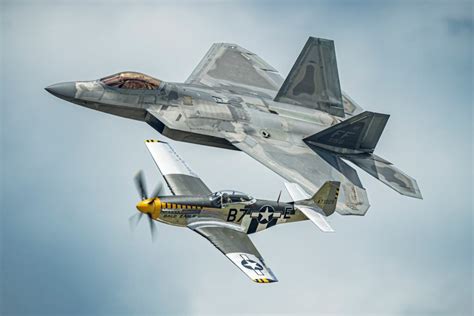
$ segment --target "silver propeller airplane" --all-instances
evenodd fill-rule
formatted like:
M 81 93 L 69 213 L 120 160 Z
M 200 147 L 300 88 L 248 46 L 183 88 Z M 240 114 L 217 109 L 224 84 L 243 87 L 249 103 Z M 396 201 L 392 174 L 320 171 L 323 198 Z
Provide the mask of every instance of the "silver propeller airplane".
M 165 82 L 140 73 L 132 72 L 123 72 L 97 80 L 60 83 L 47 87 L 47 91 L 58 97 L 91 109 L 146 122 L 162 134 L 174 140 L 243 151 L 290 182 L 299 184 L 305 192 L 317 192 L 326 181 L 341 181 L 341 192 L 336 211 L 343 215 L 364 215 L 369 207 L 367 194 L 355 170 L 344 161 L 349 161 L 401 194 L 417 198 L 422 197 L 416 181 L 398 169 L 390 162 L 373 153 L 390 115 L 365 111 L 348 96 L 341 91 L 333 41 L 310 37 L 285 80 L 280 75 L 275 69 L 255 54 L 235 44 L 217 43 L 213 45 L 187 80 L 183 83 Z
M 292 183 L 285 183 L 287 189 L 294 202 L 280 202 L 280 195 L 276 201 L 256 199 L 246 194 L 231 190 L 212 192 L 178 155 L 168 143 L 155 140 L 147 140 L 146 145 L 172 195 L 163 195 L 164 192 L 160 186 L 152 196 L 148 197 L 143 175 L 140 171 L 135 179 L 140 196 L 142 200 L 137 205 L 137 209 L 141 212 L 131 217 L 131 224 L 136 225 L 144 214 L 147 214 L 153 238 L 155 230 L 154 220 L 162 222 L 167 224 L 189 228 L 206 238 L 250 278 L 257 283 L 270 283 L 278 281 L 272 272 L 266 265 L 262 257 L 247 235 L 264 230 L 279 224 L 310 220 L 324 232 L 332 232 L 333 230 L 325 218 L 335 212 L 339 191 L 340 183 L 335 181 L 328 181 L 312 197 L 308 196 L 298 184 Z

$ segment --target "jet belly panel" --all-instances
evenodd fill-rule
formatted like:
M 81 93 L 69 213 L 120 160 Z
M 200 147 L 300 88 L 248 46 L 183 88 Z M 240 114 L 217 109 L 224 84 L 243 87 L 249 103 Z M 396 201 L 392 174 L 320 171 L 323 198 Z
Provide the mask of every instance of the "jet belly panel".
M 236 99 L 243 100 L 239 97 L 229 101 L 225 94 L 202 89 L 196 90 L 174 85 L 171 91 L 176 95 L 164 105 L 160 106 L 147 105 L 147 110 L 150 115 L 147 117 L 146 121 L 157 130 L 164 135 L 175 140 L 211 146 L 235 150 L 238 150 L 225 137 L 226 133 L 231 132 L 242 131 L 242 122 L 248 121 L 248 115 L 245 109 Z M 225 103 L 228 101 L 232 103 Z
M 227 141 L 217 130 L 217 125 L 221 120 L 211 118 L 195 117 L 189 117 L 189 111 L 195 111 L 195 108 L 199 109 L 198 100 L 193 100 L 193 106 L 182 104 L 182 98 L 180 102 L 174 101 L 172 105 L 152 106 L 148 106 L 147 110 L 149 114 L 145 121 L 159 132 L 165 136 L 175 140 L 180 141 L 216 147 L 236 150 L 236 148 Z

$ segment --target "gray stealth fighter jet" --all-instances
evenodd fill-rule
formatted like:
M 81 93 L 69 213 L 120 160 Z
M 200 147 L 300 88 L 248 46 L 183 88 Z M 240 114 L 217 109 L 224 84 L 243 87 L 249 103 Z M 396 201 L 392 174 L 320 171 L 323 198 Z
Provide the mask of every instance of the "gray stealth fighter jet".
M 50 86 L 45 89 L 58 97 L 91 109 L 146 122 L 162 134 L 174 140 L 243 151 L 290 182 L 297 183 L 310 195 L 318 191 L 326 181 L 341 181 L 341 190 L 336 211 L 343 215 L 364 215 L 369 207 L 367 195 L 355 170 L 344 161 L 350 161 L 401 194 L 421 199 L 421 194 L 416 181 L 373 152 L 390 115 L 365 111 L 341 91 L 333 41 L 310 37 L 285 80 L 280 75 L 275 69 L 255 54 L 235 44 L 217 43 L 213 45 L 187 80 L 183 83 L 165 82 L 140 73 L 132 72 L 123 72 L 97 80 L 60 83 Z

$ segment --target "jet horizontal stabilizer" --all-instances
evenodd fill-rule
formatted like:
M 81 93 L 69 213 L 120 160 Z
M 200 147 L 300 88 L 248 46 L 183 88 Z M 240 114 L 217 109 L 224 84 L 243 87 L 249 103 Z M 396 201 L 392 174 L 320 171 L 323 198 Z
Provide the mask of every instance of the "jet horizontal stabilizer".
M 421 192 L 415 179 L 407 175 L 388 161 L 373 154 L 367 155 L 343 155 L 342 158 L 350 161 L 391 188 L 403 195 L 412 197 L 422 199 Z
M 345 174 L 353 183 L 357 183 L 358 177 L 342 164 L 340 162 L 341 158 L 348 160 L 396 191 L 403 195 L 418 198 L 423 198 L 417 184 L 416 180 L 407 175 L 395 167 L 388 161 L 373 154 L 373 152 L 388 121 L 389 115 L 366 111 L 320 132 L 305 138 L 303 140 L 310 148 L 336 168 Z

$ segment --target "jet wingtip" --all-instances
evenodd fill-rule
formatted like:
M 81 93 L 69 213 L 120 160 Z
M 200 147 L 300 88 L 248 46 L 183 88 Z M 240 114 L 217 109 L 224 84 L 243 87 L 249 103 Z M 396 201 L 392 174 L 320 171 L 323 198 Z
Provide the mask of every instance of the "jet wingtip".
M 414 192 L 398 192 L 402 195 L 418 199 L 423 200 L 423 197 L 419 189 Z
M 405 176 L 410 180 L 411 184 L 411 185 L 407 187 L 403 188 L 392 188 L 394 189 L 402 195 L 418 199 L 423 200 L 423 195 L 422 197 L 421 191 L 416 180 L 406 175 Z

